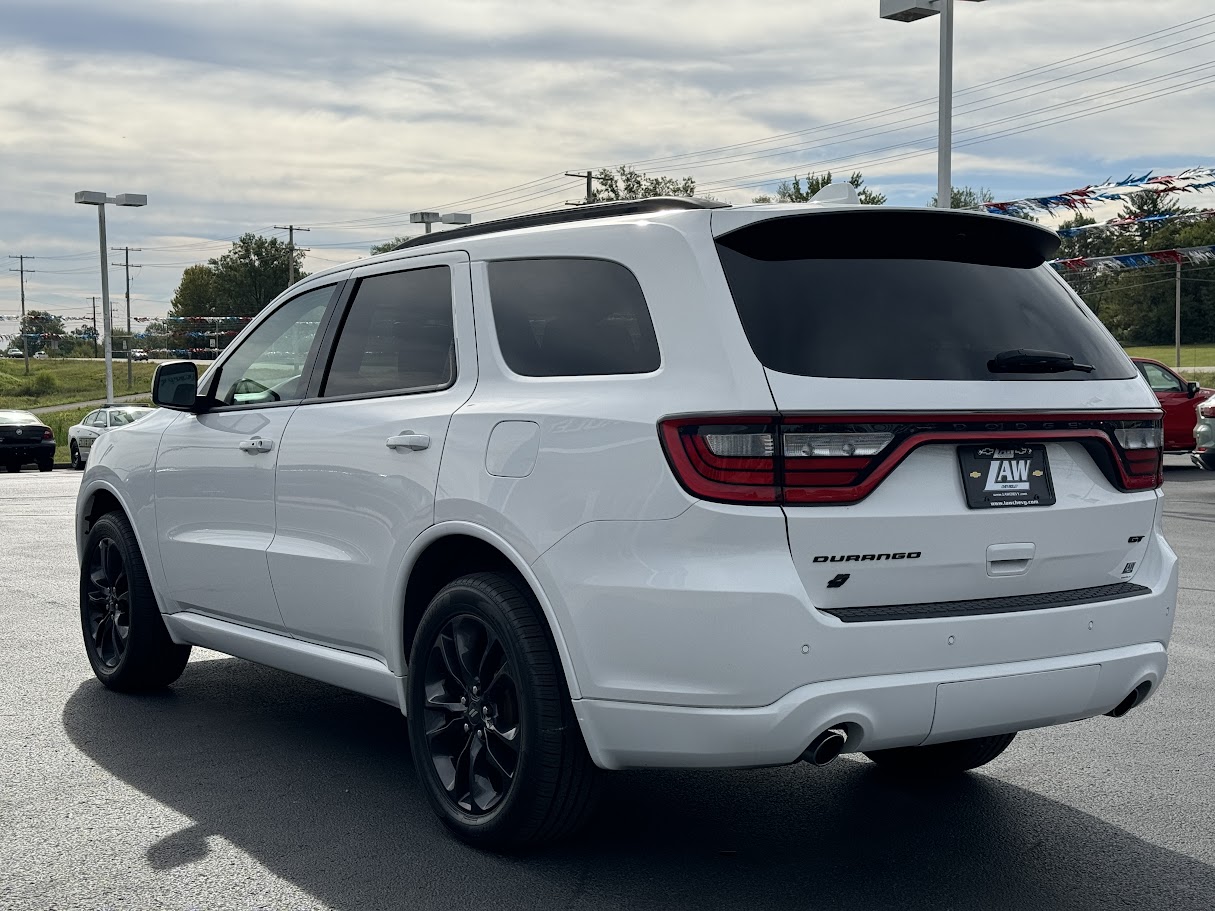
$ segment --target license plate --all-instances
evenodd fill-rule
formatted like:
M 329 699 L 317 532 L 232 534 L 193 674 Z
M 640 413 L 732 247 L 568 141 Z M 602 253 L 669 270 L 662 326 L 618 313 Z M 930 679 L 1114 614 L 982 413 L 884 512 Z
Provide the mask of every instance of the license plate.
M 962 479 L 969 507 L 973 509 L 988 508 L 1048 506 L 1056 503 L 1045 446 L 1040 444 L 962 446 L 958 448 Z

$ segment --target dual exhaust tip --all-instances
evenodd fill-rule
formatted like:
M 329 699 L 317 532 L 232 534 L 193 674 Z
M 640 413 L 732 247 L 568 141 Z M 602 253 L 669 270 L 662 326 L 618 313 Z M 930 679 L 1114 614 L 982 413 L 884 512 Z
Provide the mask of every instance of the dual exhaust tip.
M 832 762 L 841 754 L 848 740 L 847 730 L 841 728 L 829 728 L 816 736 L 800 756 L 801 760 L 817 766 L 824 766 Z M 1152 688 L 1152 681 L 1143 681 L 1133 690 L 1113 709 L 1106 715 L 1117 718 L 1122 717 L 1146 699 Z
M 846 731 L 842 728 L 829 728 L 815 737 L 801 755 L 801 760 L 817 766 L 824 766 L 836 759 L 841 753 L 847 742 L 848 736 Z

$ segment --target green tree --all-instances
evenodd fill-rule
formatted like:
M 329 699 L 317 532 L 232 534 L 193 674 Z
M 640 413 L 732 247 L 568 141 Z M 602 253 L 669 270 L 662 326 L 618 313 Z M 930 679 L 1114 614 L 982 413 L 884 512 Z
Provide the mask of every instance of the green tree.
M 62 318 L 41 310 L 28 310 L 21 322 L 21 333 L 26 337 L 28 344 L 28 351 L 30 355 L 50 348 L 51 337 L 58 338 L 66 334 Z M 19 338 L 15 343 L 15 347 L 21 347 Z
M 951 191 L 951 208 L 956 209 L 973 209 L 980 208 L 985 204 L 994 202 L 995 198 L 991 190 L 983 187 L 976 189 L 970 186 L 960 187 L 954 186 Z M 938 194 L 934 193 L 929 202 L 929 207 L 936 207 L 938 203 Z
M 778 186 L 775 196 L 765 195 L 754 197 L 752 201 L 756 203 L 786 202 L 799 203 L 809 202 L 817 192 L 832 183 L 832 173 L 828 170 L 821 176 L 812 173 L 807 174 L 805 190 L 796 175 L 791 182 L 783 182 Z M 859 172 L 854 172 L 847 180 L 857 191 L 861 204 L 870 205 L 884 205 L 888 198 L 883 194 L 865 187 L 863 175 Z
M 594 176 L 598 187 L 593 191 L 592 202 L 601 202 L 638 199 L 662 196 L 674 196 L 691 197 L 696 195 L 696 184 L 694 178 L 685 176 L 682 180 L 664 176 L 650 177 L 622 164 L 616 171 L 602 169 Z
M 1152 190 L 1145 190 L 1131 194 L 1124 200 L 1121 217 L 1134 219 L 1157 216 L 1173 216 L 1196 212 L 1193 208 L 1181 206 L 1169 195 L 1158 193 Z M 1145 241 L 1172 225 L 1170 221 L 1144 223 L 1136 226 L 1135 230 L 1140 238 Z
M 234 243 L 229 252 L 207 263 L 214 273 L 213 282 L 215 305 L 215 316 L 254 316 L 289 285 L 289 265 L 292 255 L 287 244 L 281 240 L 247 233 Z M 294 274 L 297 281 L 308 276 L 303 271 L 304 251 L 296 249 L 294 253 Z
M 382 243 L 373 245 L 370 249 L 370 254 L 373 256 L 392 251 L 398 246 L 411 238 L 404 236 L 397 236 L 390 240 Z

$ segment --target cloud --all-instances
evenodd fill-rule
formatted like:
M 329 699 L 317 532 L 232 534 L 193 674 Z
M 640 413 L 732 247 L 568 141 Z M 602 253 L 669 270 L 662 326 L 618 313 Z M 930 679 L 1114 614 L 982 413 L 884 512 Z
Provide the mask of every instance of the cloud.
M 905 25 L 878 20 L 875 0 L 849 0 L 825 15 L 799 0 L 749 5 L 721 0 L 616 3 L 608 8 L 548 1 L 450 0 L 441 4 L 366 2 L 339 10 L 326 0 L 247 3 L 59 2 L 7 3 L 0 58 L 0 167 L 6 191 L 0 205 L 0 242 L 6 252 L 69 257 L 30 279 L 44 300 L 78 301 L 98 285 L 95 215 L 70 201 L 74 189 L 147 192 L 147 209 L 109 212 L 111 243 L 143 247 L 137 315 L 162 314 L 185 263 L 218 255 L 245 230 L 273 233 L 273 224 L 312 224 L 313 269 L 410 229 L 405 212 L 459 206 L 481 219 L 560 204 L 581 194 L 581 185 L 561 172 L 661 158 L 640 169 L 695 178 L 715 196 L 737 202 L 808 169 L 860 170 L 899 204 L 921 204 L 934 192 L 937 31 L 933 22 Z M 1212 59 L 1215 20 L 1189 0 L 1157 0 L 1148 23 L 1137 0 L 1065 5 L 1045 0 L 1005 0 L 958 5 L 955 182 L 989 186 L 1001 198 L 1057 191 L 1130 170 L 1208 164 L 1215 124 L 1200 88 L 1087 118 L 1065 120 L 1131 93 L 1180 87 L 1181 77 L 1131 91 L 1127 85 Z M 1114 47 L 1103 57 L 1067 62 L 1068 58 L 1203 16 L 1208 18 L 1149 45 Z M 1034 68 L 1024 79 L 967 95 L 969 87 Z M 15 277 L 0 276 L 0 312 L 10 312 Z M 1067 101 L 1053 126 L 1016 134 Z M 1075 100 L 1106 90 L 1105 99 Z M 1154 47 L 1156 57 L 1130 58 Z

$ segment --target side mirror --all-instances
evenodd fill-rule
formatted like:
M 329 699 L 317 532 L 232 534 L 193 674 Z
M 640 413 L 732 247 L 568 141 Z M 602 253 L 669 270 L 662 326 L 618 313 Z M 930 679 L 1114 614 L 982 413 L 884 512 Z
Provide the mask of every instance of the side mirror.
M 1197 395 L 1201 388 L 1200 384 L 1195 381 L 1190 381 L 1187 386 L 1189 398 L 1193 398 Z
M 197 385 L 198 379 L 197 366 L 191 361 L 177 361 L 158 364 L 155 370 L 152 382 L 152 399 L 154 404 L 170 409 L 189 411 L 194 409 L 197 397 Z

